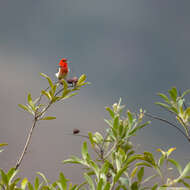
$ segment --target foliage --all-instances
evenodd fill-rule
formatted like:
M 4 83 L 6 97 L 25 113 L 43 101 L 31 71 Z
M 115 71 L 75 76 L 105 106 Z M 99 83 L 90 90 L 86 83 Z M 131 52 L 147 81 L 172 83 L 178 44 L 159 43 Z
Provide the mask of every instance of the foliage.
M 5 143 L 0 143 L 0 147 L 7 146 L 9 144 Z M 4 149 L 0 149 L 0 152 L 4 151 L 2 150 Z
M 131 140 L 137 134 L 145 127 L 150 124 L 150 121 L 144 121 L 144 117 L 148 116 L 174 126 L 190 141 L 190 135 L 189 131 L 190 123 L 190 107 L 186 107 L 184 96 L 190 93 L 190 90 L 186 91 L 181 95 L 175 87 L 169 90 L 169 98 L 166 94 L 158 93 L 164 102 L 155 103 L 173 114 L 184 131 L 177 126 L 166 120 L 152 115 L 141 109 L 136 113 L 129 110 L 125 110 L 125 106 L 121 104 L 121 99 L 110 107 L 105 107 L 109 115 L 109 119 L 105 119 L 107 126 L 106 132 L 102 134 L 98 132 L 93 133 L 89 132 L 88 135 L 80 135 L 80 130 L 76 129 L 74 135 L 83 136 L 88 140 L 83 142 L 81 150 L 81 157 L 73 156 L 63 161 L 63 164 L 77 164 L 82 166 L 82 172 L 84 176 L 84 183 L 73 185 L 70 180 L 66 178 L 64 174 L 60 173 L 59 178 L 51 184 L 43 173 L 38 172 L 34 182 L 30 182 L 27 178 L 22 179 L 17 178 L 18 168 L 21 163 L 32 136 L 32 132 L 38 121 L 57 119 L 53 116 L 45 116 L 51 105 L 60 101 L 64 101 L 77 94 L 81 87 L 87 84 L 85 75 L 82 75 L 75 83 L 70 86 L 68 82 L 64 79 L 55 83 L 46 74 L 40 74 L 47 80 L 49 85 L 46 89 L 41 91 L 41 95 L 37 99 L 33 100 L 29 92 L 26 105 L 20 104 L 18 106 L 33 116 L 34 122 L 28 136 L 24 149 L 15 167 L 6 172 L 0 169 L 0 190 L 77 190 L 81 189 L 100 190 L 142 190 L 149 189 L 153 190 L 166 187 L 183 186 L 190 188 L 190 184 L 188 181 L 190 177 L 190 162 L 183 168 L 175 159 L 171 158 L 171 154 L 177 148 L 173 147 L 166 151 L 159 149 L 156 150 L 161 154 L 158 159 L 151 152 L 145 151 L 142 153 L 136 153 L 136 149 Z M 45 96 L 46 102 L 42 104 L 40 100 Z M 147 175 L 146 171 L 151 171 L 152 175 Z M 6 143 L 1 143 L 0 147 L 7 145 Z M 170 172 L 174 170 L 176 175 Z
M 26 143 L 22 152 L 16 164 L 15 168 L 17 169 L 20 165 L 23 159 L 27 149 L 31 140 L 32 135 L 33 131 L 36 126 L 37 122 L 41 120 L 52 120 L 57 118 L 53 116 L 45 116 L 46 113 L 51 106 L 56 103 L 60 101 L 64 101 L 73 96 L 77 95 L 77 92 L 74 92 L 80 90 L 80 88 L 88 84 L 89 84 L 86 80 L 86 76 L 85 74 L 81 75 L 79 79 L 75 77 L 70 79 L 70 82 L 69 82 L 64 79 L 59 80 L 59 81 L 54 84 L 51 78 L 46 75 L 42 73 L 41 72 L 41 76 L 43 76 L 48 81 L 49 85 L 46 89 L 41 91 L 41 95 L 37 98 L 34 100 L 32 100 L 32 97 L 30 93 L 28 93 L 28 97 L 27 100 L 28 104 L 27 105 L 19 104 L 18 106 L 24 110 L 25 111 L 29 113 L 33 116 L 33 123 L 27 138 Z M 47 102 L 43 104 L 41 104 L 41 99 L 46 96 Z M 71 86 L 68 85 L 71 83 Z M 72 84 L 71 82 L 72 80 L 73 82 Z
M 157 102 L 156 104 L 160 106 L 168 111 L 173 114 L 179 123 L 183 128 L 185 132 L 184 134 L 189 141 L 190 141 L 190 130 L 189 132 L 190 124 L 190 105 L 188 108 L 185 102 L 185 96 L 190 93 L 190 90 L 187 90 L 181 94 L 181 93 L 177 91 L 176 87 L 174 87 L 167 91 L 169 92 L 169 96 L 166 95 L 162 93 L 157 94 L 162 98 L 162 100 L 165 102 Z
M 28 97 L 27 100 L 28 104 L 27 105 L 19 104 L 17 105 L 25 111 L 31 114 L 35 117 L 36 120 L 49 120 L 56 119 L 56 117 L 50 116 L 44 117 L 44 115 L 51 105 L 59 101 L 64 101 L 78 94 L 76 91 L 80 90 L 80 88 L 89 83 L 85 81 L 86 79 L 86 75 L 81 75 L 77 83 L 74 85 L 69 86 L 67 82 L 63 78 L 61 81 L 54 83 L 56 84 L 53 83 L 51 78 L 46 75 L 42 73 L 41 72 L 41 76 L 42 76 L 48 80 L 49 85 L 46 89 L 41 91 L 41 93 L 40 97 L 39 97 L 34 100 L 32 100 L 32 97 L 30 93 L 28 93 Z M 45 104 L 40 104 L 40 103 L 42 96 L 46 97 L 47 99 L 47 103 Z M 58 89 L 60 86 L 61 83 L 61 87 L 62 88 Z

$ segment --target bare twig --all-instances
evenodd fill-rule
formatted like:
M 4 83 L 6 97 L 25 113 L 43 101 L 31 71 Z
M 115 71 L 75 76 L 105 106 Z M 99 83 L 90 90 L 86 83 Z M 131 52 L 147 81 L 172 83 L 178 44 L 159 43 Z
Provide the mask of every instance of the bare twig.
M 153 119 L 159 120 L 165 123 L 166 123 L 172 127 L 176 128 L 190 143 L 190 139 L 188 137 L 184 132 L 184 131 L 179 128 L 179 127 L 167 120 L 153 115 L 146 113 L 145 114 L 145 115 Z
M 30 143 L 34 128 L 35 128 L 37 122 L 37 118 L 35 117 L 33 124 L 28 135 L 25 145 L 20 157 L 17 162 L 15 168 L 17 170 L 21 164 L 22 160 L 23 160 L 24 156 L 25 155 L 28 148 L 29 144 Z

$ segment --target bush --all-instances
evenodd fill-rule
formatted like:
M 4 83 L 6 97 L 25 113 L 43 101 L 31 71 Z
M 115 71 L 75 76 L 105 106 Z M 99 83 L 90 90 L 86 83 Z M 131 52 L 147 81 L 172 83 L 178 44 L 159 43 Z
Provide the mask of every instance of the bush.
M 33 123 L 23 150 L 14 168 L 10 169 L 7 173 L 1 169 L 0 172 L 1 176 L 0 181 L 0 190 L 23 190 L 27 189 L 32 190 L 46 189 L 71 190 L 87 189 L 96 190 L 117 190 L 121 189 L 128 190 L 132 190 L 155 189 L 163 187 L 173 187 L 182 185 L 190 189 L 190 184 L 188 180 L 190 177 L 190 161 L 183 169 L 177 161 L 171 158 L 171 153 L 176 149 L 173 147 L 166 151 L 158 149 L 160 156 L 157 160 L 151 152 L 144 151 L 142 154 L 135 152 L 135 146 L 130 140 L 145 127 L 151 123 L 143 121 L 144 117 L 148 117 L 152 119 L 156 119 L 169 125 L 177 130 L 190 142 L 190 135 L 189 131 L 190 123 L 190 109 L 185 102 L 184 96 L 190 93 L 190 89 L 181 94 L 174 87 L 168 91 L 170 96 L 160 93 L 159 94 L 163 101 L 156 104 L 172 113 L 179 124 L 173 123 L 164 118 L 161 118 L 146 112 L 145 110 L 140 109 L 138 113 L 131 112 L 130 110 L 125 110 L 125 106 L 121 104 L 121 99 L 110 107 L 106 108 L 111 118 L 104 120 L 107 124 L 107 128 L 104 135 L 98 132 L 93 133 L 89 132 L 88 135 L 80 134 L 80 129 L 74 129 L 73 135 L 82 136 L 86 138 L 82 146 L 81 153 L 81 157 L 72 156 L 71 158 L 63 161 L 63 164 L 77 164 L 83 166 L 82 172 L 84 175 L 84 182 L 79 185 L 74 185 L 67 179 L 63 173 L 60 173 L 59 178 L 51 184 L 42 173 L 38 172 L 34 182 L 29 182 L 27 178 L 22 179 L 16 178 L 18 171 L 32 138 L 33 131 L 39 120 L 51 120 L 57 118 L 53 116 L 46 116 L 47 112 L 52 105 L 60 101 L 64 101 L 77 94 L 80 89 L 87 84 L 85 75 L 80 76 L 79 79 L 75 78 L 67 80 L 62 79 L 54 84 L 46 74 L 40 74 L 48 80 L 49 85 L 46 89 L 41 91 L 41 95 L 37 99 L 33 100 L 29 92 L 26 105 L 19 104 L 19 107 L 33 116 Z M 170 176 L 170 170 L 175 168 L 177 172 L 177 176 Z M 152 170 L 153 175 L 149 176 L 145 175 L 147 168 Z M 41 101 L 45 96 L 46 102 L 42 104 Z M 89 148 L 94 151 L 93 155 L 89 153 Z M 1 143 L 0 147 L 7 145 L 6 143 Z

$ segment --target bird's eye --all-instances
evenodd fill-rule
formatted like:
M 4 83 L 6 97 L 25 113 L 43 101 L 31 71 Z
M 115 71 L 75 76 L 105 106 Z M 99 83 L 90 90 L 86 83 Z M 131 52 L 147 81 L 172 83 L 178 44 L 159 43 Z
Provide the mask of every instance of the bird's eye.
M 62 59 L 62 62 L 67 62 L 67 59 Z

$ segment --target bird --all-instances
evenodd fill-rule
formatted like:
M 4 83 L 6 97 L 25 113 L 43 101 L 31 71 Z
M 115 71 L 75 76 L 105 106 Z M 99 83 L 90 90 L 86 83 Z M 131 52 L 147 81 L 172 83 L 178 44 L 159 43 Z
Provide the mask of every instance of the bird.
M 66 58 L 62 58 L 59 63 L 59 71 L 55 74 L 58 79 L 59 80 L 66 79 L 69 72 L 69 70 L 68 63 Z

